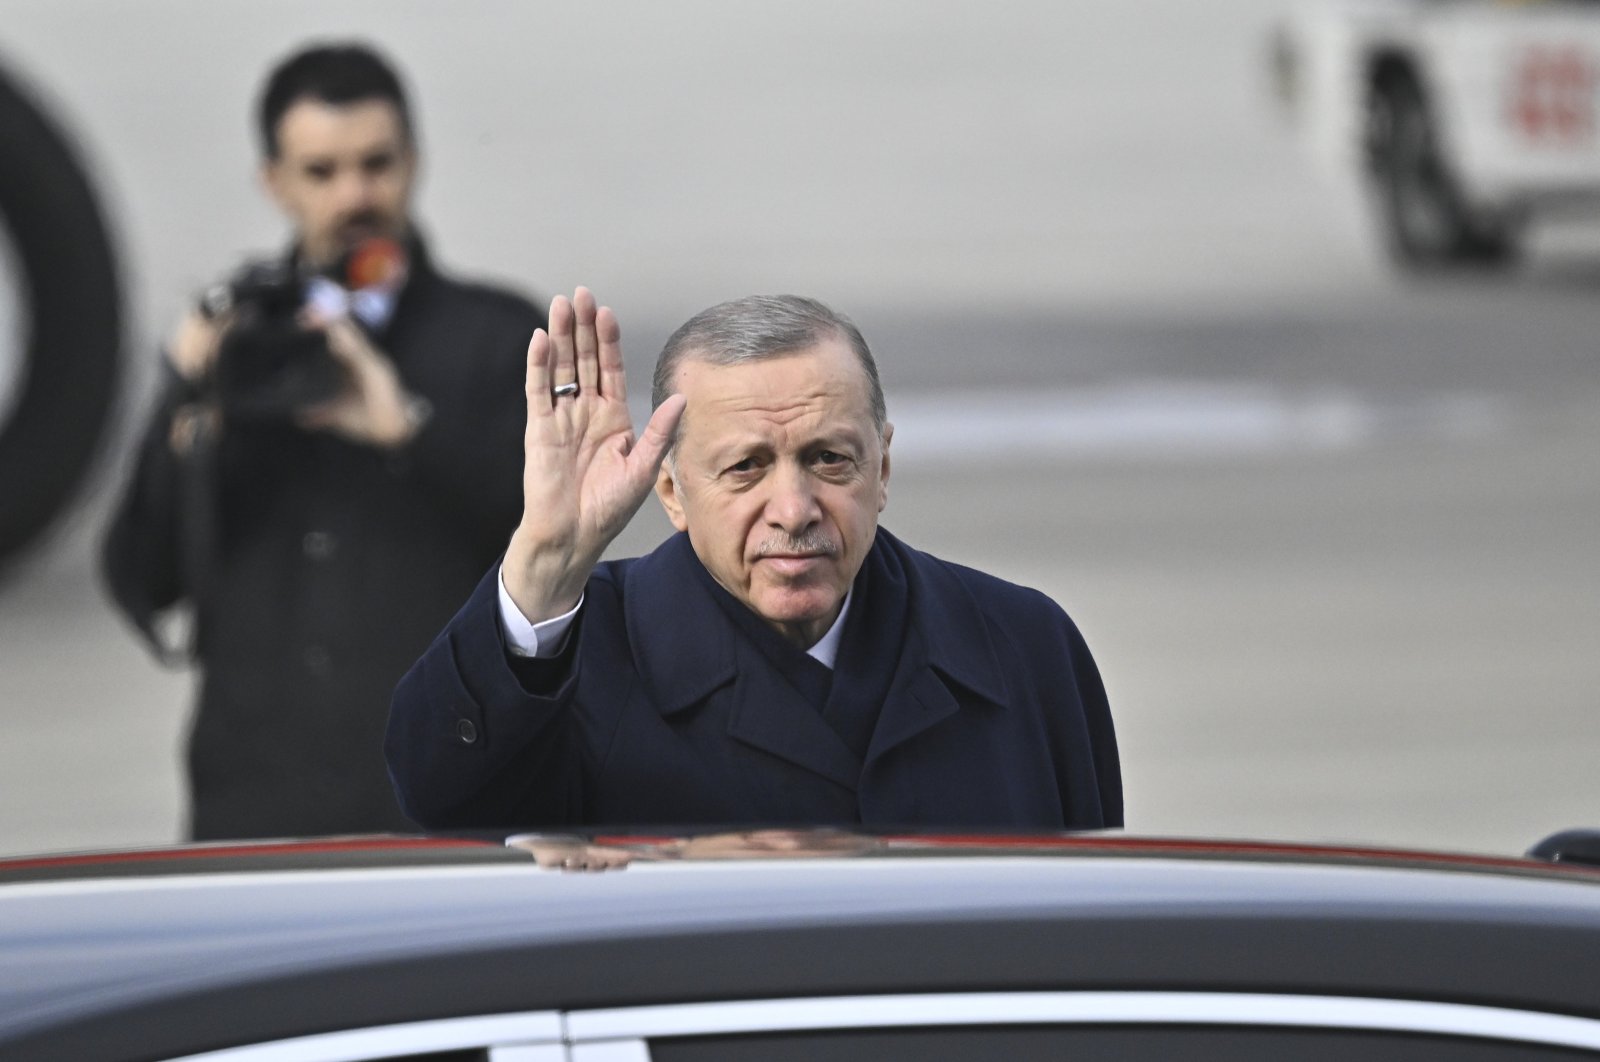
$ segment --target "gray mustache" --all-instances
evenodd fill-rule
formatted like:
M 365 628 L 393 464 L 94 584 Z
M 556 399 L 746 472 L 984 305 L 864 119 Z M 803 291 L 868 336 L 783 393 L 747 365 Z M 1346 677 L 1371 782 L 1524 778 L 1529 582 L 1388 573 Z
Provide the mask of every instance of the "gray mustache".
M 758 557 L 774 554 L 803 553 L 832 555 L 837 552 L 837 546 L 826 533 L 819 531 L 808 531 L 797 537 L 782 535 L 768 538 L 759 545 L 756 552 Z

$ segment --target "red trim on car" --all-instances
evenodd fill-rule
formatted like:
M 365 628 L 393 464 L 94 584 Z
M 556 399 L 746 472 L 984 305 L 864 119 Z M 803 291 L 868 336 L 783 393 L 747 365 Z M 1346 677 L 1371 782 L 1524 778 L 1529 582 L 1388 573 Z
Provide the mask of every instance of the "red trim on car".
M 874 835 L 887 842 L 925 848 L 1008 850 L 1016 854 L 1032 850 L 1071 850 L 1086 855 L 1127 855 L 1272 859 L 1399 865 L 1427 865 L 1468 869 L 1530 871 L 1576 874 L 1592 878 L 1600 874 L 1600 868 L 1524 858 L 1357 846 L 1089 835 L 911 834 Z M 384 836 L 332 838 L 303 841 L 223 842 L 167 848 L 0 859 L 0 872 L 115 864 L 185 862 L 217 858 L 298 856 L 343 853 L 500 847 L 497 841 L 457 838 Z M 659 845 L 680 839 L 677 835 L 610 834 L 593 836 L 592 843 L 600 845 Z
M 0 871 L 121 863 L 149 862 L 245 856 L 301 855 L 379 850 L 441 849 L 494 846 L 491 842 L 461 839 L 414 837 L 376 837 L 303 841 L 205 844 L 179 848 L 137 850 L 124 852 L 90 853 L 0 860 Z
M 1306 858 L 1334 861 L 1346 860 L 1373 863 L 1420 863 L 1467 868 L 1552 871 L 1596 875 L 1600 868 L 1524 858 L 1359 846 L 1271 842 L 1225 841 L 1090 835 L 986 834 L 893 834 L 873 835 L 884 841 L 926 847 L 1009 849 L 1016 852 L 1031 849 L 1072 849 L 1088 854 L 1118 854 L 1210 856 Z M 673 836 L 645 835 L 603 835 L 592 838 L 597 845 L 658 845 L 678 839 Z
M 886 836 L 884 840 L 917 842 L 931 846 L 1033 848 L 1071 848 L 1095 851 L 1118 850 L 1151 853 L 1181 853 L 1201 855 L 1270 855 L 1413 861 L 1468 866 L 1526 868 L 1532 866 L 1543 868 L 1586 869 L 1523 858 L 1371 847 L 1268 842 L 1224 841 L 1116 837 L 1050 837 L 981 834 L 932 836 L 902 835 Z

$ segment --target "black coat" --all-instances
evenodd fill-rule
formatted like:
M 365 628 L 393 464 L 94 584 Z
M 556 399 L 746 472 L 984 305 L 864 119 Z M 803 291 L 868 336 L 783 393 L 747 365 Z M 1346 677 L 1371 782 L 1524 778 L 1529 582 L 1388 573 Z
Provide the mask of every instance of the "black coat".
M 197 598 L 197 652 L 204 674 L 187 748 L 195 838 L 305 835 L 410 828 L 395 805 L 380 746 L 393 686 L 501 550 L 519 518 L 525 349 L 543 314 L 525 299 L 490 288 L 457 282 L 434 272 L 419 246 L 392 318 L 374 342 L 392 358 L 407 389 L 431 403 L 432 416 L 402 452 L 390 453 L 283 424 L 225 425 L 210 474 L 174 456 L 167 442 L 173 408 L 185 397 L 177 384 L 163 396 L 104 547 L 105 576 L 117 604 L 142 628 L 167 606 Z M 199 536 L 188 533 L 198 511 L 211 531 Z
M 727 612 L 684 535 L 676 535 L 644 559 L 602 563 L 588 582 L 582 611 L 562 656 L 548 662 L 508 657 L 499 623 L 495 569 L 396 689 L 387 743 L 391 769 L 406 813 L 429 828 L 787 824 L 1061 829 L 1122 824 L 1121 779 L 1115 738 L 1101 679 L 1085 643 L 1066 614 L 1044 595 L 910 549 L 881 528 L 855 588 L 868 572 L 887 573 L 905 589 L 904 619 L 891 630 L 851 629 L 872 603 L 853 598 L 835 683 L 844 682 L 852 637 L 880 643 L 866 654 L 861 680 L 885 689 L 858 756 L 841 725 L 831 723 Z

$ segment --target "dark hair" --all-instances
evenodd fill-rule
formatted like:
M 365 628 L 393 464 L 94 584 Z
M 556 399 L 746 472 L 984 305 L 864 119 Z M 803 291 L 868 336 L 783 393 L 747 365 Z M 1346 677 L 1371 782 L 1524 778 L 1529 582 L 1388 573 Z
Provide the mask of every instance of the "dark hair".
M 382 100 L 394 104 L 407 142 L 414 142 L 413 126 L 404 91 L 396 72 L 376 51 L 361 43 L 315 45 L 301 50 L 280 61 L 269 74 L 260 97 L 257 112 L 258 132 L 264 158 L 273 159 L 279 156 L 278 127 L 285 113 L 296 103 L 307 99 L 334 105 L 341 105 L 370 100 Z
M 851 320 L 815 299 L 791 295 L 751 296 L 718 304 L 695 315 L 671 335 L 658 358 L 653 377 L 652 406 L 659 406 L 671 393 L 678 365 L 691 359 L 718 365 L 729 365 L 794 353 L 833 337 L 845 338 L 864 371 L 873 424 L 881 434 L 886 422 L 886 406 L 877 366 L 859 329 Z

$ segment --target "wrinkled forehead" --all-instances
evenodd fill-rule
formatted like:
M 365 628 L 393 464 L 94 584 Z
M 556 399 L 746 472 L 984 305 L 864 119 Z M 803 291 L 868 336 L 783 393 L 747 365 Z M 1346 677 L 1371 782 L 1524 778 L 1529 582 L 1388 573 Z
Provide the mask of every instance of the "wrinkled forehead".
M 673 389 L 687 398 L 686 409 L 677 439 L 697 446 L 711 444 L 724 435 L 763 430 L 847 428 L 876 437 L 869 381 L 857 358 L 844 342 L 825 342 L 811 348 L 721 364 L 703 357 L 687 356 L 676 369 Z

